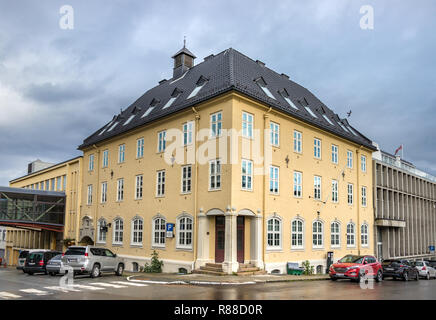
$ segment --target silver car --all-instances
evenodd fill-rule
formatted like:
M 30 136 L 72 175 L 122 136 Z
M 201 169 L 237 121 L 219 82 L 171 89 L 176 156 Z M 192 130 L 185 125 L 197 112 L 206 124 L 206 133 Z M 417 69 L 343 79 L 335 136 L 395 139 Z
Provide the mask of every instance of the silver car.
M 71 267 L 75 274 L 89 274 L 93 278 L 99 277 L 102 272 L 115 272 L 116 275 L 121 276 L 124 270 L 124 261 L 108 249 L 99 247 L 87 246 L 70 246 L 62 257 L 62 262 L 67 270 Z
M 436 278 L 436 269 L 430 266 L 430 264 L 426 261 L 416 261 L 414 265 L 419 272 L 419 276 L 427 279 L 428 280 L 431 278 Z
M 46 269 L 48 273 L 52 276 L 54 276 L 57 274 L 65 274 L 66 269 L 62 261 L 62 255 L 61 254 L 57 255 L 47 262 Z

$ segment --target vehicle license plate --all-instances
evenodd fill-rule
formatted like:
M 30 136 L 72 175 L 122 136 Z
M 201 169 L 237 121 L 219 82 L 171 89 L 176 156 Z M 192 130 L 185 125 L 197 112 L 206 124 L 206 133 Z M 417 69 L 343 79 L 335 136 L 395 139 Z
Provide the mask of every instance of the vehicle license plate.
M 36 263 L 30 263 L 29 261 L 29 265 L 34 265 Z
M 344 273 L 336 273 L 336 276 L 344 276 Z
M 77 262 L 77 259 L 70 259 L 67 261 L 72 262 Z
M 385 268 L 385 270 L 390 271 L 394 270 L 392 269 L 394 268 Z

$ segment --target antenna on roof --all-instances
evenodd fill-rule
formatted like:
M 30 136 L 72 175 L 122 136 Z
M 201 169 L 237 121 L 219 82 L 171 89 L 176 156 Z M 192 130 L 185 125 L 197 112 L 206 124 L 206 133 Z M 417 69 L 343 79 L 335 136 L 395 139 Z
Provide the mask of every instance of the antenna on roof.
M 184 44 L 183 48 L 186 48 L 186 36 L 184 36 Z
M 349 118 L 351 116 L 352 112 L 351 109 L 348 113 L 347 111 L 347 117 Z

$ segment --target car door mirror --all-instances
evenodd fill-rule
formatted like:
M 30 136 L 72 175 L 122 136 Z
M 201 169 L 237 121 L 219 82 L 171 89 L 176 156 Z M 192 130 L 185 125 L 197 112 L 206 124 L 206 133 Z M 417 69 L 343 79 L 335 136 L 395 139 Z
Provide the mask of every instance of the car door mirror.
M 114 254 L 113 257 L 116 258 L 117 256 L 117 254 Z
M 363 264 L 366 265 L 368 262 L 365 260 Z

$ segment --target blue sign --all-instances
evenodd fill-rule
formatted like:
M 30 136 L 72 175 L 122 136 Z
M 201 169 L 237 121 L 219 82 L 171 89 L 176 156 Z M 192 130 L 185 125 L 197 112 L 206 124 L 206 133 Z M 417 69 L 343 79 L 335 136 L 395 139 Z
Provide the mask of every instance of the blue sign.
M 430 247 L 429 245 L 429 250 L 430 252 L 434 252 L 435 250 L 435 246 L 431 245 Z
M 171 238 L 174 237 L 174 228 L 175 224 L 173 223 L 167 223 L 166 226 L 166 236 L 167 238 Z

